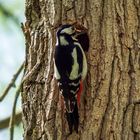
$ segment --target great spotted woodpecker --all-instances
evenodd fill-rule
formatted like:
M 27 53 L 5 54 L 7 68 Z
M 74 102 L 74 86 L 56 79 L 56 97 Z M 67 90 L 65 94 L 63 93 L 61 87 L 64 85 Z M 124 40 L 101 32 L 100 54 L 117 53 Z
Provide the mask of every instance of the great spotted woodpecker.
M 71 135 L 72 131 L 74 125 L 74 129 L 78 134 L 79 117 L 78 110 L 78 106 L 80 103 L 80 96 L 81 96 L 83 80 L 85 79 L 87 72 L 87 63 L 85 54 L 80 44 L 76 38 L 76 30 L 73 25 L 65 24 L 60 27 L 57 32 L 56 35 L 57 42 L 56 45 L 54 57 L 54 69 L 55 73 L 54 74 L 56 79 L 57 79 L 60 90 L 60 92 L 64 98 L 65 105 L 66 111 L 66 115 L 69 127 L 70 133 Z

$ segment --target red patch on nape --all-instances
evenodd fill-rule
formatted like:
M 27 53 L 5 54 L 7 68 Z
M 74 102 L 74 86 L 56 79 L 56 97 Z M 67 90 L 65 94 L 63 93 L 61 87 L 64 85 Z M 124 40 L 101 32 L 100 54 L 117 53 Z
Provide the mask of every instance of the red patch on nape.
M 80 104 L 80 100 L 83 88 L 83 84 L 81 80 L 80 85 L 77 95 L 77 101 L 79 107 Z

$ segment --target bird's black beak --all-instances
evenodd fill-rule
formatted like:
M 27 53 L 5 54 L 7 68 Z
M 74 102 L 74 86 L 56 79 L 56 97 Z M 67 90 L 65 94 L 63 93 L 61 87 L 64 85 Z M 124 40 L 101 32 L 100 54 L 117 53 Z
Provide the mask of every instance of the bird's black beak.
M 77 38 L 79 36 L 87 33 L 87 29 L 85 28 L 80 28 L 82 27 L 79 28 L 75 26 L 75 35 L 73 35 Z
M 75 31 L 75 37 L 82 35 L 86 33 L 86 31 L 77 29 Z
M 80 26 L 76 24 L 73 24 L 74 30 L 75 28 L 75 33 L 74 37 L 77 38 L 79 36 L 87 33 L 87 29 L 83 26 Z
M 76 38 L 85 52 L 88 52 L 89 48 L 89 42 L 88 29 L 85 27 L 79 24 L 75 24 L 75 36 L 74 34 L 75 40 Z

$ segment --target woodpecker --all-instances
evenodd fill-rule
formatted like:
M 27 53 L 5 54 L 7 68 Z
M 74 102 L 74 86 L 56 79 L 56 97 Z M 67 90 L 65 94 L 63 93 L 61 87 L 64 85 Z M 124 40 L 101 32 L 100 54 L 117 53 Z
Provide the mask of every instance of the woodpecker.
M 85 54 L 80 44 L 76 38 L 76 33 L 77 35 L 76 29 L 74 25 L 66 24 L 61 26 L 58 30 L 56 34 L 56 44 L 54 58 L 54 75 L 58 82 L 59 87 L 61 95 L 64 97 L 64 101 L 66 110 L 66 116 L 69 128 L 70 134 L 72 133 L 73 128 L 74 126 L 74 130 L 78 133 L 79 118 L 78 110 L 78 107 L 80 103 L 80 98 L 82 90 L 83 84 L 83 82 L 86 76 L 87 72 L 87 63 Z

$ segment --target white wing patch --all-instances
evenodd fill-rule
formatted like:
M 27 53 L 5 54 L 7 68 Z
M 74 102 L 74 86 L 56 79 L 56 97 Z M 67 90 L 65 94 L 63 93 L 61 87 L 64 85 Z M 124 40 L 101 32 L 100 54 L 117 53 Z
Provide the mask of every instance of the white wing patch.
M 77 52 L 76 48 L 74 48 L 72 54 L 72 56 L 74 60 L 74 64 L 72 66 L 72 70 L 70 74 L 70 78 L 69 76 L 70 80 L 72 80 L 76 79 L 79 75 L 78 76 L 79 65 L 77 61 Z
M 61 77 L 58 71 L 54 60 L 54 76 L 57 80 L 61 78 Z
M 87 73 L 87 62 L 85 54 L 81 46 L 78 42 L 74 42 L 74 44 L 78 46 L 81 50 L 83 55 L 83 68 L 82 75 L 82 79 L 83 81 L 86 77 Z

